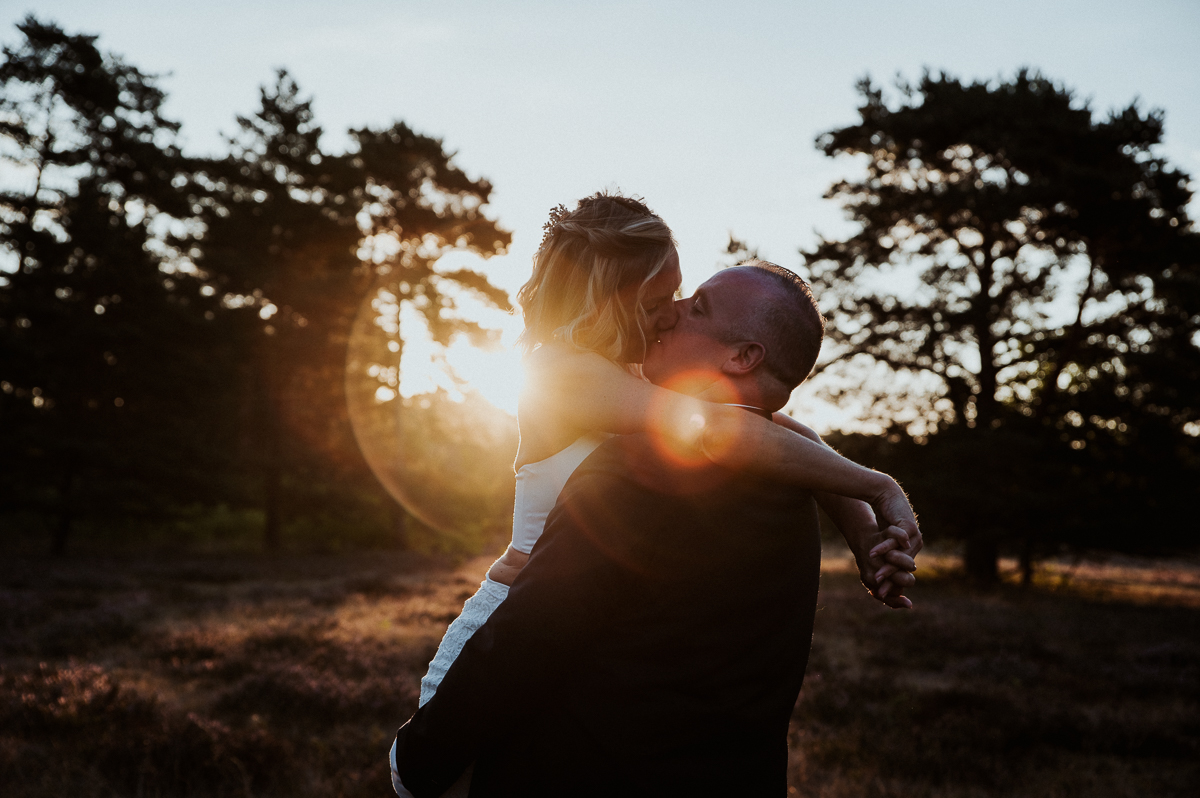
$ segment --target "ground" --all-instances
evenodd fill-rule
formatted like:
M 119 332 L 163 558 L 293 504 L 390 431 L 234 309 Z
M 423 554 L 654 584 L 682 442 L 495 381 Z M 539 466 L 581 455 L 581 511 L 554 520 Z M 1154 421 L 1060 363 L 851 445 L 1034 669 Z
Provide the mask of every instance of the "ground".
M 6 796 L 389 796 L 385 756 L 394 728 L 415 709 L 419 680 L 442 632 L 486 570 L 487 557 L 452 567 L 413 554 L 366 552 L 337 556 L 237 557 L 155 555 L 66 559 L 11 558 L 0 564 L 0 783 Z M 1194 796 L 1200 769 L 1200 566 L 1191 562 L 1117 561 L 1049 564 L 1029 589 L 1009 583 L 985 592 L 969 588 L 938 556 L 925 557 L 913 613 L 888 611 L 870 600 L 837 550 L 826 559 L 811 661 L 790 729 L 789 794 L 807 796 Z

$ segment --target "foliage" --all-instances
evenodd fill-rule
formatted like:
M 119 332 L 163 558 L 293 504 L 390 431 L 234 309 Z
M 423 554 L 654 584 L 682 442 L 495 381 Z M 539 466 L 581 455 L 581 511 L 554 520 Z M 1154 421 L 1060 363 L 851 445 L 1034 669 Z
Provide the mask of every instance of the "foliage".
M 30 17 L 18 26 L 25 42 L 5 49 L 0 71 L 0 145 L 11 179 L 0 195 L 0 248 L 6 260 L 0 279 L 0 485 L 0 505 L 5 509 L 31 509 L 57 516 L 55 548 L 61 551 L 74 518 L 116 513 L 141 515 L 162 513 L 165 503 L 212 497 L 221 456 L 198 431 L 212 432 L 220 423 L 211 370 L 197 368 L 210 333 L 192 274 L 171 273 L 171 253 L 164 232 L 190 214 L 177 188 L 185 164 L 173 142 L 178 126 L 161 116 L 164 95 L 149 76 L 96 48 L 93 36 L 73 36 Z
M 123 689 L 101 667 L 90 665 L 52 669 L 44 667 L 32 673 L 8 674 L 0 670 L 0 688 L 6 701 L 0 707 L 5 727 L 15 730 L 23 739 L 0 755 L 6 783 L 20 795 L 102 794 L 92 784 L 122 785 L 142 794 L 227 794 L 252 790 L 257 794 L 287 791 L 291 771 L 273 765 L 289 756 L 290 750 L 259 730 L 234 730 L 219 721 L 164 711 L 157 701 Z M 65 768 L 60 765 L 66 757 L 79 759 Z M 47 745 L 29 744 L 38 739 L 54 741 Z
M 202 165 L 193 194 L 206 228 L 196 260 L 223 301 L 223 317 L 238 353 L 236 364 L 247 410 L 243 447 L 261 478 L 267 546 L 276 547 L 286 515 L 313 511 L 308 505 L 350 501 L 371 478 L 354 440 L 347 412 L 346 362 L 355 318 L 362 300 L 386 285 L 399 300 L 417 303 L 438 342 L 463 329 L 483 337 L 480 327 L 456 318 L 442 283 L 456 283 L 506 308 L 507 297 L 476 272 L 437 273 L 432 264 L 442 252 L 455 247 L 490 254 L 506 246 L 510 236 L 479 211 L 491 192 L 487 181 L 468 179 L 436 140 L 416 134 L 401 122 L 386 131 L 352 130 L 353 148 L 342 155 L 322 150 L 311 106 L 285 71 L 273 87 L 262 91 L 261 107 L 253 118 L 238 117 L 241 131 L 228 158 Z
M 914 595 L 917 609 L 911 614 L 873 612 L 859 604 L 861 592 L 850 574 L 822 574 L 822 598 L 807 675 L 792 721 L 792 780 L 798 794 L 833 796 L 939 796 L 1183 795 L 1193 774 L 1200 729 L 1188 718 L 1200 697 L 1190 683 L 1200 667 L 1200 650 L 1188 640 L 1198 621 L 1195 607 L 1144 607 L 1132 602 L 1087 601 L 1046 584 L 1022 590 L 1010 585 L 984 596 L 950 580 L 924 577 Z
M 0 152 L 7 165 L 0 205 L 0 513 L 52 518 L 55 550 L 61 552 L 73 525 L 99 528 L 118 521 L 157 519 L 163 527 L 218 507 L 261 511 L 267 547 L 279 547 L 284 528 L 308 538 L 339 525 L 402 526 L 405 514 L 373 478 L 359 450 L 346 408 L 348 392 L 375 391 L 380 382 L 359 359 L 346 371 L 352 331 L 361 308 L 384 291 L 395 306 L 413 309 L 439 344 L 463 333 L 482 343 L 490 333 L 456 313 L 459 298 L 507 309 L 507 296 L 477 271 L 437 268 L 438 257 L 455 248 L 487 256 L 506 248 L 510 235 L 483 213 L 492 186 L 458 169 L 440 142 L 398 122 L 386 130 L 351 130 L 348 152 L 323 150 L 311 104 L 283 70 L 253 116 L 238 118 L 239 131 L 224 158 L 186 158 L 174 142 L 179 126 L 161 115 L 165 97 L 153 78 L 98 48 L 93 36 L 70 35 L 31 16 L 18 26 L 24 42 L 6 49 L 0 69 Z M 398 326 L 381 341 L 389 357 L 404 345 Z
M 971 430 L 972 455 L 962 459 L 957 478 L 927 495 L 927 506 L 962 508 L 953 526 L 974 545 L 987 544 L 980 572 L 994 571 L 994 543 L 1021 528 L 1049 532 L 1050 539 L 1077 538 L 1090 527 L 1096 542 L 1113 540 L 1132 514 L 1149 515 L 1159 530 L 1180 543 L 1188 486 L 1197 482 L 1200 380 L 1200 239 L 1187 215 L 1189 177 L 1157 156 L 1164 115 L 1132 105 L 1099 120 L 1068 89 L 1023 70 L 1009 81 L 965 83 L 949 76 L 926 74 L 916 87 L 901 84 L 899 101 L 889 105 L 882 92 L 864 79 L 859 123 L 823 134 L 816 143 L 828 155 L 865 155 L 866 177 L 835 183 L 826 196 L 840 200 L 861 230 L 843 241 L 823 240 L 805 255 L 817 295 L 831 300 L 828 334 L 837 347 L 836 372 L 847 362 L 866 359 L 915 378 L 920 390 L 906 393 L 894 381 L 877 397 L 890 414 L 903 405 L 921 404 L 914 434 L 936 433 L 929 446 L 947 455 L 959 445 L 944 436 L 949 429 Z M 1026 487 L 1026 523 L 1014 525 L 1012 500 L 997 482 L 996 464 L 1014 460 L 1019 451 L 1046 481 Z M 984 488 L 977 504 L 965 506 L 951 493 L 966 481 Z M 1056 527 L 1064 513 L 1042 512 L 1055 504 L 1070 506 L 1074 520 Z M 1140 494 L 1140 488 L 1169 485 L 1171 490 Z M 1112 490 L 1096 496 L 1087 480 Z
M 1101 459 L 1094 449 L 1078 450 L 1063 446 L 1034 421 L 1016 416 L 997 428 L 982 430 L 955 425 L 927 438 L 913 438 L 903 427 L 895 426 L 882 435 L 832 434 L 826 440 L 848 458 L 894 476 L 903 486 L 918 513 L 922 530 L 931 540 L 986 538 L 1001 552 L 1020 555 L 1025 569 L 1033 569 L 1035 559 L 1075 551 L 1098 550 L 1157 555 L 1194 551 L 1196 543 L 1187 520 L 1187 505 L 1195 490 L 1196 466 L 1178 447 L 1144 429 L 1137 446 L 1114 447 Z M 994 559 L 977 567 L 990 572 Z M 996 548 L 982 556 L 995 558 Z

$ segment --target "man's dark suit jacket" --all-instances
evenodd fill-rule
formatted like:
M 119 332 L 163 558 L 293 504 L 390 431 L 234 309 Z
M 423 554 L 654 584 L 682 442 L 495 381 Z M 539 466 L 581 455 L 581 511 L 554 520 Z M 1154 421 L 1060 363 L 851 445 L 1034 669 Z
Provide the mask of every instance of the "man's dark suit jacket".
M 606 442 L 579 467 L 565 487 L 537 545 L 506 600 L 468 642 L 435 695 L 397 733 L 397 762 L 402 783 L 418 798 L 438 796 L 474 761 L 471 796 L 782 796 L 786 790 L 787 725 L 802 682 L 811 640 L 819 577 L 820 545 L 816 507 L 810 493 L 709 468 L 689 469 L 670 465 L 644 436 L 622 436 Z

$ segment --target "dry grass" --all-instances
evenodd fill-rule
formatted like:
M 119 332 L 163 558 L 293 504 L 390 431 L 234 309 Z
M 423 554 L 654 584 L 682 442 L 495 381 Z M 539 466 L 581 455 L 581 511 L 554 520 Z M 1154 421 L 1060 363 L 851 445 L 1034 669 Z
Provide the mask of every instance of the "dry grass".
M 792 787 L 798 794 L 820 796 L 1162 796 L 1194 794 L 1200 759 L 1200 614 L 1196 597 L 1198 566 L 1193 562 L 1162 563 L 1124 559 L 1086 564 L 1044 563 L 1031 589 L 1017 588 L 1015 563 L 1006 563 L 1004 586 L 986 593 L 970 591 L 950 573 L 948 559 L 932 556 L 923 571 L 936 574 L 919 585 L 914 613 L 896 613 L 863 606 L 847 562 L 837 559 L 826 567 L 808 676 L 793 719 Z
M 452 571 L 411 554 L 368 554 L 279 559 L 151 558 L 53 563 L 37 559 L 0 564 L 0 779 L 5 796 L 385 796 L 391 793 L 383 758 L 395 727 L 415 708 L 418 682 L 443 630 L 488 565 L 485 557 Z M 1008 584 L 987 594 L 968 591 L 937 557 L 929 557 L 913 614 L 888 612 L 869 601 L 839 556 L 827 561 L 810 670 L 792 722 L 791 794 L 814 796 L 1159 796 L 1195 794 L 1200 754 L 1200 569 L 1189 563 L 1047 564 L 1029 591 Z

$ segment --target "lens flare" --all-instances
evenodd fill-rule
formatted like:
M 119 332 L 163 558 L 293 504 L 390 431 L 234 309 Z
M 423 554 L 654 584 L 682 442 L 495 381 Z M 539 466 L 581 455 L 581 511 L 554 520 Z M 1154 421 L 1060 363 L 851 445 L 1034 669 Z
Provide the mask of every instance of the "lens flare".
M 665 394 L 657 394 L 655 403 L 650 410 L 651 427 L 648 431 L 650 440 L 659 456 L 670 465 L 682 469 L 703 469 L 718 461 L 740 433 L 738 421 L 743 417 L 739 414 L 722 414 L 720 427 L 714 429 L 716 407 L 709 402 L 696 400 L 689 401 Z M 660 384 L 662 388 L 691 397 L 712 397 L 717 400 L 736 395 L 728 379 L 718 372 L 706 370 L 691 370 L 670 376 Z
M 481 534 L 507 525 L 511 514 L 514 486 L 512 463 L 517 443 L 516 418 L 494 406 L 450 367 L 445 352 L 431 342 L 421 329 L 409 324 L 395 293 L 383 286 L 371 292 L 359 308 L 349 340 L 345 379 L 349 416 L 361 452 L 381 485 L 418 520 L 443 533 L 448 543 L 459 539 L 465 548 L 477 543 Z M 429 348 L 420 358 L 422 346 Z

